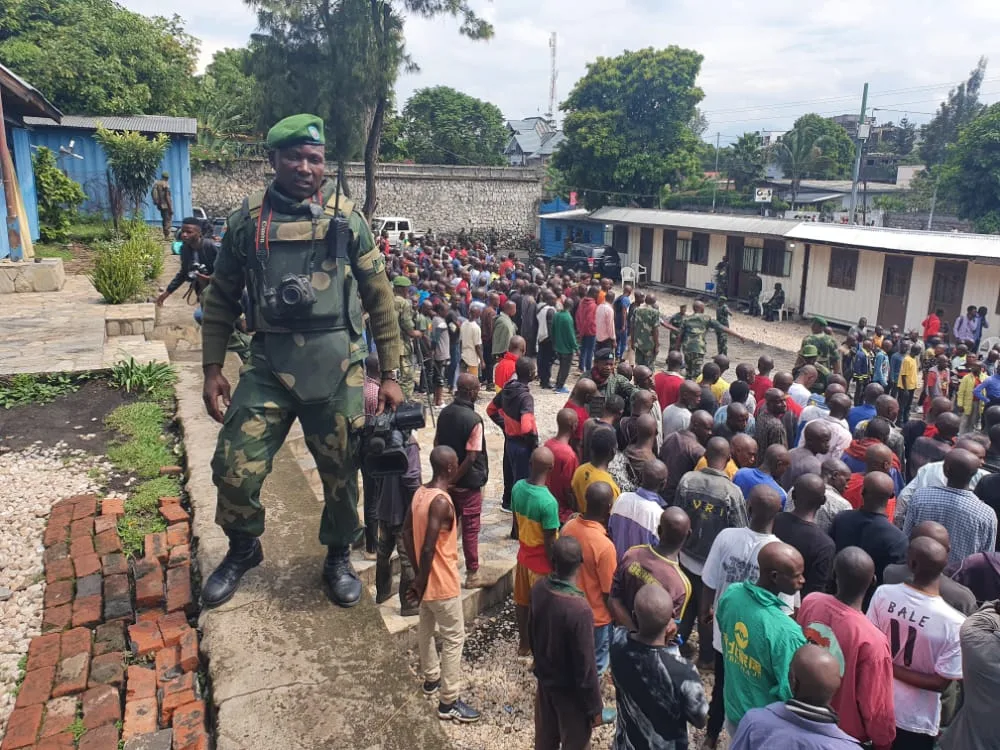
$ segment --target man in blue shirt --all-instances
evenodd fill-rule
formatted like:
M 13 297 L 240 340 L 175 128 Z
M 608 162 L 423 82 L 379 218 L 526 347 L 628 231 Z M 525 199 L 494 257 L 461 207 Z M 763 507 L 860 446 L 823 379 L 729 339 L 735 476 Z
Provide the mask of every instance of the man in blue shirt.
M 973 391 L 974 397 L 990 405 L 1000 402 L 1000 373 L 991 376 L 978 385 Z
M 779 444 L 771 444 L 765 451 L 761 460 L 759 468 L 743 468 L 737 471 L 732 480 L 742 491 L 744 498 L 748 500 L 753 487 L 759 484 L 763 484 L 773 487 L 778 493 L 781 498 L 781 505 L 783 510 L 787 501 L 787 493 L 779 484 L 776 478 L 780 478 L 790 466 L 790 458 L 788 448 Z
M 863 403 L 852 408 L 849 412 L 847 417 L 848 427 L 852 434 L 860 422 L 870 420 L 876 416 L 876 408 L 875 404 L 877 400 L 884 392 L 884 388 L 880 385 L 874 382 L 868 384 L 863 391 Z

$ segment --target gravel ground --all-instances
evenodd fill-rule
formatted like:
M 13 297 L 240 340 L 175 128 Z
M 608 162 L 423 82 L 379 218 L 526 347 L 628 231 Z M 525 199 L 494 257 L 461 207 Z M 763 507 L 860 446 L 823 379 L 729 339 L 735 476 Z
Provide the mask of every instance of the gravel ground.
M 51 506 L 59 500 L 69 496 L 97 492 L 101 477 L 94 478 L 91 469 L 97 468 L 102 475 L 108 468 L 99 460 L 81 450 L 71 450 L 61 443 L 51 448 L 36 446 L 0 455 L 0 598 L 10 595 L 0 603 L 0 737 L 17 698 L 13 693 L 19 673 L 18 663 L 27 653 L 29 641 L 40 632 L 45 583 L 42 556 L 42 538 Z

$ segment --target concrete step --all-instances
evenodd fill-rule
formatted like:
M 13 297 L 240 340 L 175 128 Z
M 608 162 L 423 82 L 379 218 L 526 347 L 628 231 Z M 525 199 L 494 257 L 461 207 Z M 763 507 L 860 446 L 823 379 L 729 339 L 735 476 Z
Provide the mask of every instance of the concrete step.
M 169 362 L 170 358 L 163 341 L 147 341 L 143 335 L 116 336 L 106 339 L 103 350 L 103 367 L 110 368 L 120 361 L 133 359 L 140 364 L 145 364 L 153 362 Z

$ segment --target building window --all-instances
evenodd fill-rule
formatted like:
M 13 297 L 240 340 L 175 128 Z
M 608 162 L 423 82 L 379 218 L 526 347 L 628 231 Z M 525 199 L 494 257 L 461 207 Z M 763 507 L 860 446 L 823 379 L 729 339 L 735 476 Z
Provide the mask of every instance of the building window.
M 690 258 L 690 262 L 697 265 L 708 266 L 708 248 L 707 243 L 696 241 L 691 241 Z
M 763 248 L 758 247 L 744 246 L 742 256 L 742 271 L 749 273 L 754 272 L 760 272 L 762 265 L 762 260 Z
M 691 240 L 687 239 L 678 239 L 677 242 L 675 257 L 677 261 L 690 262 L 691 258 Z
M 828 287 L 855 291 L 858 262 L 858 251 L 835 247 L 831 249 L 828 283 Z
M 591 241 L 591 231 L 589 230 L 585 230 L 584 233 L 584 242 L 586 243 L 590 243 Z
M 556 227 L 555 230 L 555 240 L 557 241 L 561 241 L 562 239 L 562 228 L 560 227 Z
M 772 276 L 787 277 L 791 275 L 791 268 L 792 252 L 784 248 L 764 248 L 762 256 L 761 269 L 761 273 L 765 275 Z

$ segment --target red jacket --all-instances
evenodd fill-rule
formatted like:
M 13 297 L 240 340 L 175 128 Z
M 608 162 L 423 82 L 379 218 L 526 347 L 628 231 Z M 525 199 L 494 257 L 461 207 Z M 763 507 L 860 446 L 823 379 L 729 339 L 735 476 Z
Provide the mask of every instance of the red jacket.
M 575 319 L 577 333 L 581 336 L 596 336 L 596 315 L 597 303 L 592 297 L 585 297 L 580 303 L 577 309 Z
M 506 352 L 495 368 L 494 373 L 494 382 L 498 390 L 501 390 L 514 374 L 516 362 L 519 356 L 510 352 Z

